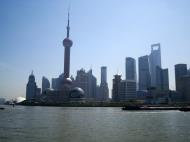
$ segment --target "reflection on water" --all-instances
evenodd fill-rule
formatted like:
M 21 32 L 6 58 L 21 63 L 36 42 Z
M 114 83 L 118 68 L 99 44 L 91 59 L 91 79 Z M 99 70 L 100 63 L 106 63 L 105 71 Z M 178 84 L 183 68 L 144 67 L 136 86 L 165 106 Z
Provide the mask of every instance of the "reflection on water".
M 20 141 L 29 142 L 50 142 L 54 141 L 61 142 L 119 142 L 117 141 L 126 142 L 137 142 L 141 141 L 148 142 L 190 142 L 190 113 L 181 112 L 177 111 L 171 111 L 135 112 L 131 112 L 123 111 L 119 108 L 79 108 L 49 107 L 31 107 L 17 106 L 14 108 L 6 106 L 6 110 L 0 110 L 0 142 L 22 142 Z

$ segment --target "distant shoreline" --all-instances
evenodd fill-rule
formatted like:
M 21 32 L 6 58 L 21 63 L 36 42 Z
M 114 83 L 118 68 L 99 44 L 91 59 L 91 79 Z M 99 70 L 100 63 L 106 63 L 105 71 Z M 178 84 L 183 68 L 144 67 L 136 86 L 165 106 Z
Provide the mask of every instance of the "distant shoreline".
M 121 107 L 132 106 L 149 107 L 160 107 L 164 108 L 175 107 L 186 107 L 190 106 L 190 103 L 186 103 L 170 104 L 153 104 L 155 105 L 149 104 L 144 104 L 128 103 L 124 103 L 120 102 L 122 103 L 108 102 L 88 102 L 84 103 L 74 102 L 70 103 L 72 102 L 64 103 L 37 103 L 25 102 L 26 101 L 22 102 L 16 105 L 31 106 L 44 106 L 61 107 Z

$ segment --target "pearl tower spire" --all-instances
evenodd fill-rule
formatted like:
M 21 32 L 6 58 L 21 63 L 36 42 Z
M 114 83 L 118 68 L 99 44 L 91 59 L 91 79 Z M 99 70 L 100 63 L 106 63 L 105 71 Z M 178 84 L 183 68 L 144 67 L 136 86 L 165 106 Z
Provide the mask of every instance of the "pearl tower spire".
M 67 29 L 66 27 L 67 31 L 67 36 L 63 41 L 63 45 L 65 49 L 64 58 L 64 77 L 65 79 L 70 77 L 70 48 L 71 48 L 73 43 L 71 39 L 69 39 L 70 33 L 70 24 L 69 26 L 70 22 L 70 14 L 68 10 L 68 14 Z
M 70 15 L 68 10 L 68 17 L 67 30 L 67 38 L 69 38 L 70 27 L 69 24 L 70 20 L 69 22 L 70 19 L 69 18 Z

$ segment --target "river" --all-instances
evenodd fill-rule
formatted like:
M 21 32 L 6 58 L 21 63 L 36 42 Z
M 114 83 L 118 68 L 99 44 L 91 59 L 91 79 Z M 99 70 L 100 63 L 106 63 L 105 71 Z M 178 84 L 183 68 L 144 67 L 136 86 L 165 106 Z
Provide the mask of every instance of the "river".
M 142 142 L 190 142 L 190 112 L 170 111 L 137 111 L 133 112 L 129 111 L 122 111 L 121 108 L 109 108 L 111 107 L 104 108 L 92 107 L 90 108 L 86 107 L 82 108 L 72 107 L 60 107 L 18 106 L 13 107 L 5 106 L 6 110 L 0 110 L 0 142 Z

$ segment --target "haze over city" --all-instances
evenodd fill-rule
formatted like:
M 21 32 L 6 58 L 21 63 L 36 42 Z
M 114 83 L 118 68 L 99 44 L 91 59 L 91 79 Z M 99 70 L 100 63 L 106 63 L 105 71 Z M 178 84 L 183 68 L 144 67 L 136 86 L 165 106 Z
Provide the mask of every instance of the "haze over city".
M 114 0 L 110 1 L 106 0 L 87 1 L 83 0 L 73 1 L 64 0 L 48 1 L 42 0 L 26 1 L 22 0 L 18 1 L 13 1 L 0 0 L 0 19 L 1 17 L 0 28 L 1 33 L 0 36 L 0 74 L 1 78 L 0 87 L 0 93 L 1 97 L 10 98 L 21 96 L 25 97 L 26 89 L 26 85 L 29 75 L 33 69 L 36 79 L 37 84 L 40 88 L 42 76 L 46 76 L 50 80 L 63 72 L 64 54 L 64 49 L 61 42 L 65 38 L 67 18 L 67 11 L 70 4 L 70 28 L 70 36 L 73 41 L 73 46 L 71 50 L 71 75 L 76 76 L 76 71 L 82 68 L 86 70 L 92 69 L 94 74 L 100 83 L 100 66 L 107 66 L 108 70 L 108 79 L 109 89 L 112 89 L 112 79 L 114 74 L 122 74 L 122 78 L 125 78 L 125 57 L 134 57 L 137 62 L 139 56 L 149 55 L 151 51 L 151 44 L 160 43 L 161 45 L 162 64 L 163 68 L 169 68 L 169 73 L 170 89 L 175 89 L 174 65 L 178 63 L 185 63 L 190 65 L 189 56 L 190 48 L 190 12 L 189 8 L 190 2 L 187 0 L 154 0 L 156 1 L 145 0 L 139 1 L 135 0 Z

